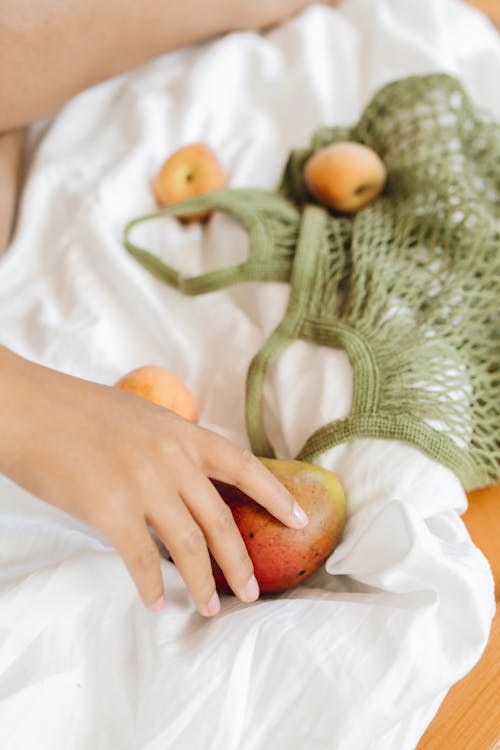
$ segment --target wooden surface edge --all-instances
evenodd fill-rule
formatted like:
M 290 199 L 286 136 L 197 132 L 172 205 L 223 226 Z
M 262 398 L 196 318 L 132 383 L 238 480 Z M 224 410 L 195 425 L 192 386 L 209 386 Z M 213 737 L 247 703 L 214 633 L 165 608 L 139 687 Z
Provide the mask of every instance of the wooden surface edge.
M 417 750 L 498 750 L 500 746 L 500 523 L 500 483 L 469 493 L 469 507 L 462 517 L 473 540 L 490 562 L 495 581 L 497 608 L 486 649 L 477 665 L 461 680 L 452 687 L 431 724 L 417 746 Z

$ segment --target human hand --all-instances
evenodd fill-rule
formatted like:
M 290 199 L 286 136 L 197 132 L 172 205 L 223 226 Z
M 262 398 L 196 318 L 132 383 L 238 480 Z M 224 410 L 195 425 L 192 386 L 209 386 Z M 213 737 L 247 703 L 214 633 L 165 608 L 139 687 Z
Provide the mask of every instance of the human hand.
M 159 552 L 148 527 L 152 527 L 167 547 L 189 589 L 200 614 L 215 615 L 220 606 L 209 558 L 210 549 L 234 592 L 244 602 L 254 601 L 259 595 L 250 558 L 229 509 L 210 482 L 209 477 L 238 486 L 289 527 L 302 528 L 307 520 L 292 496 L 251 452 L 152 403 L 122 390 L 82 380 L 33 364 L 0 347 L 0 409 L 3 425 L 0 435 L 0 471 L 35 495 L 96 528 L 112 543 L 127 565 L 145 604 L 154 610 L 163 609 L 164 601 Z

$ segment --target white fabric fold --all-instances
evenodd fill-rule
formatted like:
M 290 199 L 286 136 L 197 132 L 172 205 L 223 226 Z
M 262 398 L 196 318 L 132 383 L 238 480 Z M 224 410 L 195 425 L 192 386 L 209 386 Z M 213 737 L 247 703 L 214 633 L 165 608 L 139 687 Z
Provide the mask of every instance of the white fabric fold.
M 99 534 L 0 478 L 0 746 L 5 750 L 110 750 L 412 750 L 450 687 L 476 664 L 487 642 L 495 602 L 489 564 L 473 544 L 459 516 L 467 503 L 457 478 L 412 447 L 391 441 L 359 440 L 330 451 L 320 463 L 338 473 L 348 496 L 348 521 L 342 541 L 322 570 L 295 590 L 248 605 L 226 596 L 219 616 L 209 622 L 198 616 L 175 566 L 162 562 L 168 607 L 158 616 L 143 608 L 122 560 Z M 275 187 L 290 148 L 306 144 L 316 126 L 353 123 L 378 86 L 406 74 L 446 71 L 459 77 L 476 103 L 499 117 L 498 79 L 500 45 L 497 34 L 483 17 L 458 0 L 349 0 L 334 8 L 315 6 L 265 36 L 240 32 L 160 59 L 75 97 L 48 126 L 32 155 L 16 236 L 0 265 L 0 341 L 20 353 L 62 371 L 109 384 L 133 367 L 152 362 L 173 369 L 198 396 L 202 423 L 244 446 L 244 385 L 248 363 L 287 308 L 286 284 L 248 284 L 197 298 L 187 298 L 154 280 L 124 252 L 120 236 L 126 220 L 154 207 L 150 183 L 162 160 L 177 147 L 192 141 L 205 140 L 217 151 L 235 186 Z M 352 372 L 346 353 L 298 342 L 280 357 L 270 373 L 265 392 L 267 429 L 281 457 L 291 456 L 323 421 L 349 413 Z M 246 252 L 247 236 L 231 219 L 217 216 L 205 232 L 171 222 L 145 229 L 147 240 L 172 262 L 194 274 L 242 258 Z

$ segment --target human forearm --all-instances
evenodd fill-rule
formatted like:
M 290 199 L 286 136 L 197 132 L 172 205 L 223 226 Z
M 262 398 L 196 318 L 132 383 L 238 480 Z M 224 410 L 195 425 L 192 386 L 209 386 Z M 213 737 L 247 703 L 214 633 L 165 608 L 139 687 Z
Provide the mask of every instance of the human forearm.
M 234 20 L 227 11 L 228 1 L 185 0 L 180 4 L 171 0 L 144 0 L 140 3 L 130 0 L 44 0 L 0 0 L 0 132 L 32 121 L 53 111 L 74 94 L 100 81 L 122 72 L 165 52 L 226 31 Z
M 10 475 L 13 469 L 23 427 L 23 413 L 30 405 L 23 403 L 23 393 L 25 377 L 25 367 L 26 361 L 5 347 L 0 346 L 0 473 Z
M 171 49 L 185 45 L 224 31 L 222 10 L 225 0 L 210 4 L 200 0 L 183 0 L 181 14 L 177 1 L 145 0 L 139 3 L 128 0 L 54 0 L 0 0 L 0 131 L 30 122 L 55 110 L 75 93 Z
M 24 130 L 18 130 L 0 135 L 0 256 L 8 245 L 14 222 L 20 175 L 20 166 L 22 150 L 24 139 Z
M 315 0 L 267 0 L 263 3 L 252 0 L 171 0 L 39 0 L 0 0 L 0 132 L 29 123 L 54 111 L 73 95 L 90 86 L 132 68 L 166 52 L 233 30 L 262 28 L 281 21 L 311 4 Z

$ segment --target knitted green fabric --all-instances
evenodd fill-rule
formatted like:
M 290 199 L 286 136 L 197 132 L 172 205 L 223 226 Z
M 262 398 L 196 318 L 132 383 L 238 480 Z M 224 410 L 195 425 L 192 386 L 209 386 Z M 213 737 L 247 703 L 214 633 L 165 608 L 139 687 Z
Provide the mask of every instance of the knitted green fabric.
M 407 78 L 387 85 L 376 94 L 353 129 L 325 128 L 315 133 L 311 148 L 292 152 L 286 166 L 279 194 L 247 191 L 241 206 L 234 190 L 230 208 L 250 231 L 250 251 L 247 263 L 231 271 L 231 283 L 251 278 L 290 278 L 291 289 L 287 315 L 252 361 L 247 378 L 247 427 L 253 450 L 260 455 L 274 455 L 263 425 L 262 392 L 267 370 L 280 351 L 299 338 L 347 350 L 354 370 L 353 397 L 349 417 L 325 425 L 308 439 L 297 457 L 310 461 L 334 445 L 360 437 L 392 438 L 410 442 L 457 473 L 467 489 L 500 480 L 500 126 L 476 111 L 458 82 L 445 74 Z M 388 181 L 382 197 L 352 217 L 335 215 L 314 204 L 303 183 L 303 162 L 315 150 L 337 139 L 365 142 L 379 153 L 388 168 Z M 227 284 L 222 271 L 201 279 L 204 292 Z M 273 216 L 276 205 L 280 205 L 277 225 L 286 226 L 286 253 L 278 239 Z M 188 206 L 189 211 L 223 199 L 223 194 Z M 270 256 L 261 266 L 261 242 Z M 257 239 L 255 226 L 265 227 Z M 247 209 L 257 218 L 252 225 Z
M 288 281 L 297 240 L 301 213 L 290 202 L 277 194 L 255 189 L 233 189 L 202 195 L 156 211 L 133 220 L 125 227 L 125 248 L 145 268 L 156 277 L 186 294 L 194 295 L 224 288 L 240 281 L 261 280 Z M 136 227 L 143 223 L 175 216 L 179 217 L 204 209 L 217 210 L 234 216 L 242 222 L 250 237 L 249 255 L 246 262 L 192 277 L 187 277 L 146 249 L 131 241 L 131 235 Z

